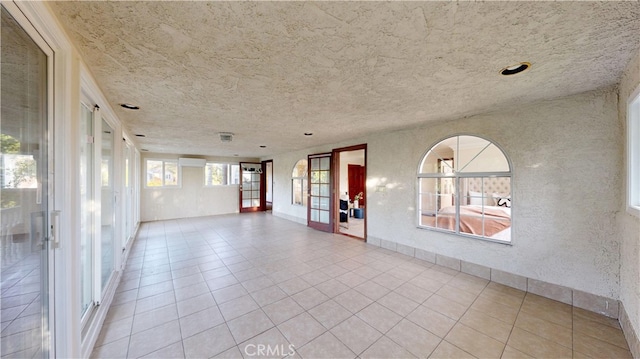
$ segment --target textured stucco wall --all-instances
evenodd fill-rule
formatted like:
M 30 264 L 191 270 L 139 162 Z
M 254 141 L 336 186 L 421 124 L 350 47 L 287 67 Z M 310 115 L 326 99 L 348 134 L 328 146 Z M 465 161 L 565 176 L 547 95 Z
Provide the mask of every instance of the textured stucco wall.
M 640 219 L 626 212 L 626 202 L 623 197 L 617 218 L 621 236 L 621 254 L 620 277 L 621 287 L 620 298 L 622 302 L 636 333 L 640 333 Z M 627 105 L 627 100 L 636 87 L 640 85 L 640 50 L 627 68 L 619 86 L 619 124 L 625 129 L 624 144 L 626 145 Z M 625 146 L 623 153 L 624 161 L 623 168 L 626 174 L 627 163 Z M 625 191 L 626 187 L 626 177 L 622 176 L 620 186 Z M 622 196 L 627 196 L 624 191 Z
M 349 144 L 367 143 L 368 236 L 387 240 L 509 272 L 607 297 L 619 298 L 619 234 L 616 227 L 616 215 L 623 197 L 620 187 L 622 162 L 620 141 L 622 131 L 617 112 L 617 94 L 610 88 L 508 110 L 402 131 L 379 134 L 353 141 Z M 417 167 L 428 148 L 442 138 L 459 133 L 476 134 L 496 141 L 505 151 L 513 163 L 513 245 L 504 245 L 416 228 Z M 275 178 L 289 178 L 293 163 L 307 154 L 346 145 L 337 145 L 274 156 Z M 307 212 L 291 208 L 288 187 L 276 184 L 276 197 L 274 201 L 274 214 L 305 221 Z M 386 186 L 384 191 L 375 191 L 382 185 Z
M 206 187 L 204 185 L 204 169 L 199 167 L 182 167 L 182 182 L 180 188 L 145 188 L 145 159 L 150 158 L 167 159 L 178 158 L 178 155 L 154 154 L 147 154 L 141 158 L 141 221 L 150 221 L 234 213 L 239 212 L 238 194 L 239 190 L 238 185 Z M 219 158 L 206 158 L 212 162 L 231 163 L 238 163 L 239 159 Z

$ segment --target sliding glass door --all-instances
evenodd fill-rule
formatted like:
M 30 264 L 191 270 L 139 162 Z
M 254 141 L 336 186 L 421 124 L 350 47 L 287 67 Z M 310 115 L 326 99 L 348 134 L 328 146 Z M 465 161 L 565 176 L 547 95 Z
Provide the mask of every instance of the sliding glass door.
M 49 314 L 49 294 L 53 287 L 50 275 L 53 262 L 52 255 L 52 245 L 49 241 L 49 220 L 51 200 L 49 171 L 50 155 L 50 114 L 49 110 L 52 54 L 50 49 L 44 47 L 40 38 L 37 44 L 3 5 L 1 11 L 1 66 L 0 179 L 0 228 L 0 268 L 2 316 L 2 327 L 0 351 L 0 357 L 50 357 L 51 324 Z

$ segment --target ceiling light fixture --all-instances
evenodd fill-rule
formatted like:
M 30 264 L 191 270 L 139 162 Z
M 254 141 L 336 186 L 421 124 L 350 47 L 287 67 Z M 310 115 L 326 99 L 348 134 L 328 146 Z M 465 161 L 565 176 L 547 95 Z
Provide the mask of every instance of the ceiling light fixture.
M 144 149 L 144 148 L 140 150 L 143 152 L 147 152 L 150 150 L 146 149 Z
M 135 134 L 136 137 L 140 137 L 143 138 L 147 136 L 143 134 L 142 134 Z
M 268 146 L 264 145 L 261 145 L 258 147 L 262 148 L 266 148 Z
M 306 136 L 311 136 L 314 134 L 310 132 L 307 132 L 303 134 Z
M 141 109 L 137 106 L 132 104 L 127 103 L 124 103 L 120 104 L 120 106 L 126 109 L 134 110 L 138 110 Z
M 504 76 L 508 76 L 517 74 L 529 69 L 531 67 L 531 63 L 527 62 L 520 62 L 520 63 L 506 67 L 501 70 L 500 69 L 500 74 Z

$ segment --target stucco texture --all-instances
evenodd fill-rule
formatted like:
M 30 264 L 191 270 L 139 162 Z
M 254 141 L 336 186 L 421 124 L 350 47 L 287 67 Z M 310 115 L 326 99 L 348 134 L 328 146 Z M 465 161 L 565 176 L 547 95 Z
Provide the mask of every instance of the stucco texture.
M 620 230 L 621 246 L 620 271 L 620 299 L 634 328 L 636 333 L 640 333 L 640 218 L 634 216 L 626 211 L 626 202 L 623 197 L 617 217 L 618 226 Z M 627 101 L 632 92 L 640 85 L 640 52 L 638 52 L 627 68 L 619 86 L 619 123 L 626 131 L 627 119 Z M 622 177 L 619 188 L 626 189 L 626 177 Z M 627 168 L 626 147 L 623 153 L 624 163 L 622 168 Z M 626 134 L 624 137 L 626 145 Z

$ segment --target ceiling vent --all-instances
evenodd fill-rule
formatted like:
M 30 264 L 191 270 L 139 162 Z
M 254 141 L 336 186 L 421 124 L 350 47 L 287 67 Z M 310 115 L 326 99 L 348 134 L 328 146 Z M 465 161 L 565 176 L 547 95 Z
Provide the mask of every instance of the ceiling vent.
M 223 132 L 219 133 L 219 134 L 221 142 L 231 142 L 233 139 L 233 133 L 226 132 Z

